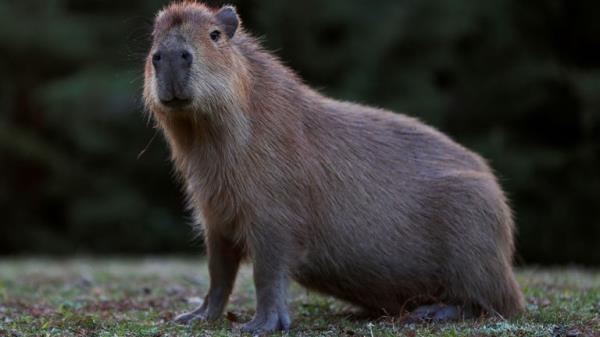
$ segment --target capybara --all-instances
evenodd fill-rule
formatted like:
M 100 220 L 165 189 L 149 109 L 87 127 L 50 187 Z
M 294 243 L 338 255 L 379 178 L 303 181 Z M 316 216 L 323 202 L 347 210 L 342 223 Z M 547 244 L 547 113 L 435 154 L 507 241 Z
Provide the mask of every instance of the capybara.
M 243 29 L 234 7 L 211 8 L 197 2 L 177 2 L 166 7 L 156 15 L 152 44 L 145 66 L 144 103 L 169 143 L 176 172 L 182 179 L 195 220 L 202 225 L 207 251 L 211 285 L 202 306 L 175 319 L 182 324 L 195 319 L 215 319 L 220 317 L 229 299 L 241 259 L 248 258 L 252 263 L 257 300 L 255 317 L 242 329 L 254 333 L 289 329 L 291 324 L 286 302 L 286 290 L 290 279 L 308 288 L 344 300 L 370 312 L 389 315 L 408 314 L 420 319 L 453 319 L 483 314 L 509 316 L 522 309 L 523 299 L 512 272 L 514 222 L 506 199 L 486 161 L 443 134 L 413 118 L 398 113 L 328 98 L 312 89 Z

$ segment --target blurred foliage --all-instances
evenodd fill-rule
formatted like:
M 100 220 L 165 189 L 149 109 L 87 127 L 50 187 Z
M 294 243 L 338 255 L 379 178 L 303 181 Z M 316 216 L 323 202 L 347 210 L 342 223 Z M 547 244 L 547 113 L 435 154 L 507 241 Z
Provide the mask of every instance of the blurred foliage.
M 470 1 L 413 0 L 349 1 L 345 0 L 265 1 L 230 1 L 237 5 L 247 30 L 264 38 L 264 43 L 314 87 L 333 97 L 384 107 L 419 117 L 485 156 L 497 172 L 514 205 L 519 231 L 519 261 L 529 263 L 600 263 L 600 87 L 600 22 L 595 16 L 600 10 L 598 1 L 556 0 L 504 0 Z M 143 112 L 140 99 L 143 82 L 143 63 L 154 13 L 166 1 L 30 0 L 0 3 L 0 161 L 1 253 L 74 252 L 130 253 L 196 251 L 178 185 L 173 181 L 165 143 L 156 139 L 138 159 L 138 155 L 155 133 Z

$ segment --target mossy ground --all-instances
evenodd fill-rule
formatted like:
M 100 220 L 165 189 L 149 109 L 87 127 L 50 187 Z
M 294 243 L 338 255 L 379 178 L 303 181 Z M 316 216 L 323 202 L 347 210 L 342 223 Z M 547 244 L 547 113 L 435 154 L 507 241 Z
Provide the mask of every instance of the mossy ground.
M 199 322 L 190 326 L 181 326 L 170 323 L 173 316 L 196 305 L 208 288 L 207 267 L 201 260 L 173 258 L 150 258 L 146 259 L 0 259 L 0 336 L 240 336 L 240 325 L 251 318 L 254 308 L 254 293 L 250 268 L 246 266 L 242 269 L 225 316 L 222 320 L 212 323 Z M 294 322 L 289 336 L 537 336 L 600 336 L 600 272 L 569 268 L 563 269 L 543 269 L 527 268 L 518 270 L 518 278 L 527 299 L 527 309 L 522 315 L 508 320 L 492 318 L 445 324 L 402 324 L 399 318 L 386 317 L 375 320 L 357 320 L 350 315 L 351 307 L 334 299 L 309 292 L 294 284 L 290 291 L 290 309 Z

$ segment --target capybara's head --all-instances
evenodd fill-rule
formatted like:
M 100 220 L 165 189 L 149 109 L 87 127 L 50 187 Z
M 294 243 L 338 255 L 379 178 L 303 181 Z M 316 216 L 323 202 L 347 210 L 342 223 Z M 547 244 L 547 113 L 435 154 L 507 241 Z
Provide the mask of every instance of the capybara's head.
M 239 32 L 240 21 L 234 7 L 225 6 L 216 10 L 195 2 L 172 3 L 158 13 L 155 20 L 152 45 L 146 60 L 144 94 L 146 106 L 152 111 L 167 114 L 184 113 L 188 111 L 208 111 L 212 107 L 224 104 L 231 99 L 236 90 L 235 86 L 238 81 L 241 60 L 232 41 Z

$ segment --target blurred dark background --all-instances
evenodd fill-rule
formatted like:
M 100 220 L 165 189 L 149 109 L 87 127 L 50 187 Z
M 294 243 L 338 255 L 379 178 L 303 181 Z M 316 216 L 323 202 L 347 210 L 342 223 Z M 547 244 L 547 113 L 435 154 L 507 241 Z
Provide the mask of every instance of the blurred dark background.
M 569 0 L 455 0 L 315 1 L 270 1 L 235 1 L 247 29 L 258 37 L 311 85 L 336 98 L 380 106 L 422 118 L 487 158 L 499 175 L 515 207 L 519 229 L 518 246 L 519 263 L 559 264 L 563 263 L 600 264 L 600 19 L 600 2 Z M 201 243 L 194 240 L 178 185 L 173 178 L 165 143 L 159 136 L 138 159 L 155 132 L 144 114 L 140 97 L 143 84 L 143 60 L 148 47 L 153 16 L 167 1 L 28 0 L 0 2 L 0 254 L 107 254 L 188 253 L 201 251 Z

